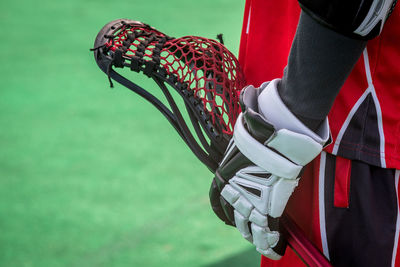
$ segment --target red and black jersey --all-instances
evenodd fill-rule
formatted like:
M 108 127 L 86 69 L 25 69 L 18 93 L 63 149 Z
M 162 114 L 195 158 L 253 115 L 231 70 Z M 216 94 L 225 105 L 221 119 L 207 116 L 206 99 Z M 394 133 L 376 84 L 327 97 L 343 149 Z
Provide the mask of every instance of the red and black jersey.
M 326 148 L 327 152 L 350 159 L 359 160 L 369 164 L 385 168 L 393 168 L 400 169 L 400 33 L 398 26 L 400 22 L 400 9 L 396 8 L 387 22 L 380 36 L 370 41 L 337 97 L 329 115 L 333 144 Z M 248 83 L 257 86 L 263 82 L 282 76 L 296 28 L 300 12 L 297 1 L 276 1 L 248 0 L 246 3 L 239 58 L 244 70 Z

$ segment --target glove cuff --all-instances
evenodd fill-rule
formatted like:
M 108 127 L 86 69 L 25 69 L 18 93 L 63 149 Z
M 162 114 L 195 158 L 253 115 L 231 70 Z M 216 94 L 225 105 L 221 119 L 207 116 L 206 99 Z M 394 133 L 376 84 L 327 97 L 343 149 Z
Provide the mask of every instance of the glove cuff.
M 315 133 L 302 123 L 285 105 L 280 97 L 277 89 L 280 79 L 275 79 L 270 82 L 262 84 L 260 88 L 262 91 L 258 97 L 258 110 L 261 115 L 265 118 L 267 118 L 267 121 L 273 125 L 276 131 L 279 131 L 281 129 L 286 129 L 296 133 L 303 134 L 310 137 L 315 141 L 323 146 L 329 139 L 330 135 L 328 120 L 329 119 L 325 119 Z
M 276 169 L 281 168 L 285 160 L 295 164 L 293 165 L 304 166 L 307 164 L 319 154 L 330 137 L 329 124 L 326 118 L 318 130 L 314 132 L 304 125 L 286 106 L 281 99 L 277 90 L 277 86 L 280 80 L 276 79 L 268 83 L 264 83 L 260 88 L 256 88 L 249 86 L 244 89 L 241 94 L 241 104 L 243 112 L 236 122 L 235 129 L 233 137 L 238 148 L 247 158 L 257 165 L 279 176 L 287 178 L 296 178 L 292 175 L 297 172 L 296 168 L 289 168 L 285 171 Z M 279 156 L 271 156 L 274 152 Z M 267 163 L 265 159 L 269 159 Z

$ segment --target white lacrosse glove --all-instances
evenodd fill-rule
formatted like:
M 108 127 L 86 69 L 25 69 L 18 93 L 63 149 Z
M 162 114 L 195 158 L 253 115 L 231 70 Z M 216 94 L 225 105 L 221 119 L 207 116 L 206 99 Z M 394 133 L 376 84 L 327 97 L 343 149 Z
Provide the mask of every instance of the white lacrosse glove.
M 257 88 L 250 86 L 245 87 L 241 94 L 240 101 L 242 112 L 239 116 L 235 125 L 233 137 L 217 170 L 210 191 L 210 199 L 212 207 L 217 216 L 227 224 L 234 226 L 239 230 L 243 237 L 255 245 L 259 252 L 269 258 L 279 260 L 284 253 L 286 244 L 280 233 L 278 219 L 282 214 L 289 198 L 297 185 L 302 168 L 319 154 L 330 137 L 329 128 L 327 118 L 316 132 L 310 130 L 292 114 L 282 101 L 277 91 L 277 86 L 280 80 L 276 79 Z

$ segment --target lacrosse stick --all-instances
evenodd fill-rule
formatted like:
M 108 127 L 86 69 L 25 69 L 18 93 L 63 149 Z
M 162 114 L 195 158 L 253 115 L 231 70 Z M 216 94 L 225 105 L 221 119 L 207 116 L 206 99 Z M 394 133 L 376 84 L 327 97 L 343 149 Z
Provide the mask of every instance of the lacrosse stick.
M 246 85 L 243 73 L 235 56 L 220 42 L 202 37 L 190 36 L 175 38 L 166 35 L 146 24 L 136 21 L 120 19 L 106 24 L 97 35 L 93 49 L 96 62 L 102 71 L 106 73 L 112 86 L 113 79 L 144 98 L 157 108 L 168 120 L 195 155 L 214 173 L 223 155 L 233 133 L 233 127 L 240 111 L 239 102 L 239 92 Z M 309 266 L 330 266 L 328 262 L 304 235 L 287 214 L 282 221 L 283 225 L 286 229 L 288 243 Z M 154 80 L 164 95 L 167 103 L 165 104 L 153 94 L 119 74 L 114 68 L 128 68 L 135 72 L 144 74 Z M 183 100 L 188 119 L 185 119 L 169 88 L 177 92 Z

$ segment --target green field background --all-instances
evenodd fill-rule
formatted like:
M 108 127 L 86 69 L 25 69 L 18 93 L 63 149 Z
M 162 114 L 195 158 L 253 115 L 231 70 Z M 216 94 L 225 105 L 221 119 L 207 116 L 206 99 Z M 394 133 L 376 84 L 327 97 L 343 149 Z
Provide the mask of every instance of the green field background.
M 208 202 L 208 191 L 212 175 L 192 154 L 165 119 L 149 104 L 118 84 L 110 90 L 106 77 L 98 68 L 89 49 L 102 26 L 113 19 L 126 18 L 143 21 L 172 36 L 197 35 L 212 38 L 223 32 L 226 46 L 237 55 L 245 0 L 210 0 L 192 1 L 176 0 L 130 1 L 76 0 L 0 1 L 0 58 L 0 266 L 206 266 L 211 267 L 234 266 L 259 266 L 259 256 L 235 229 L 225 226 L 213 213 Z M 134 76 L 135 81 L 150 90 L 157 89 L 150 80 L 141 76 Z

